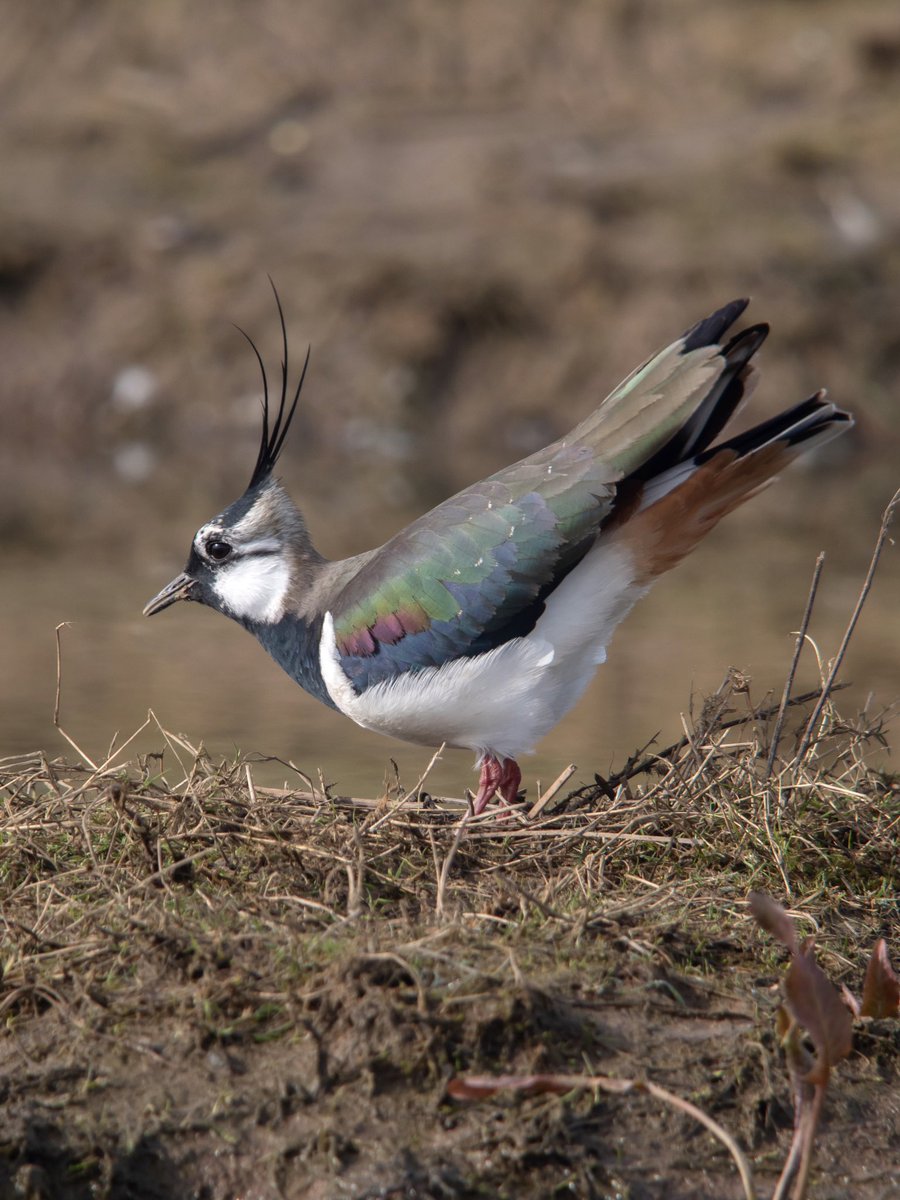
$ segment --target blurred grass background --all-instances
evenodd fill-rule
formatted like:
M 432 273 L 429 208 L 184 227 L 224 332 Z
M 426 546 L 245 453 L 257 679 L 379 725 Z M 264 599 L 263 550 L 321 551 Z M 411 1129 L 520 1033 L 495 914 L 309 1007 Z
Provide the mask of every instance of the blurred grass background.
M 640 360 L 732 296 L 753 295 L 752 319 L 773 322 L 751 420 L 803 398 L 821 385 L 858 416 L 858 429 L 738 513 L 643 603 L 619 633 L 593 692 L 548 740 L 525 776 L 549 779 L 571 758 L 588 778 L 656 733 L 676 736 L 692 689 L 710 690 L 732 663 L 751 672 L 755 698 L 781 686 L 816 552 L 828 552 L 812 633 L 825 657 L 833 652 L 860 584 L 882 510 L 898 481 L 897 375 L 900 363 L 900 11 L 893 2 L 822 0 L 659 0 L 366 3 L 362 0 L 123 4 L 100 0 L 5 5 L 0 52 L 0 570 L 0 753 L 61 745 L 52 728 L 55 624 L 66 619 L 63 725 L 95 755 L 153 707 L 165 724 L 226 753 L 233 742 L 322 770 L 343 789 L 373 795 L 392 753 L 411 782 L 429 756 L 362 732 L 302 695 L 236 626 L 188 605 L 144 623 L 141 604 L 182 567 L 194 529 L 243 490 L 256 452 L 257 368 L 231 321 L 247 329 L 277 366 L 277 325 L 267 272 L 281 291 L 298 364 L 308 342 L 314 349 L 302 410 L 281 468 L 324 553 L 336 557 L 372 546 L 442 497 L 566 431 Z M 900 691 L 897 553 L 889 551 L 848 661 L 852 706 L 889 704 Z M 434 782 L 458 795 L 468 764 L 451 755 Z M 816 679 L 811 654 L 799 684 Z

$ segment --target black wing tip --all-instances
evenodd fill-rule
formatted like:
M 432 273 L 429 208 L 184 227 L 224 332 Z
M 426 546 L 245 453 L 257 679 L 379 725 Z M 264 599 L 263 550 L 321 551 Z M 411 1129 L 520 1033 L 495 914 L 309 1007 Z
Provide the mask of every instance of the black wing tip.
M 687 330 L 683 336 L 682 354 L 708 346 L 718 344 L 724 334 L 744 312 L 750 303 L 750 298 L 738 298 L 725 305 Z M 764 326 L 754 326 L 758 330 Z
M 828 400 L 825 389 L 821 389 L 803 401 L 765 421 L 727 440 L 705 450 L 694 459 L 699 466 L 723 450 L 734 450 L 740 458 L 775 441 L 781 441 L 788 446 L 800 445 L 818 435 L 831 426 L 850 428 L 854 423 L 853 415 Z M 836 427 L 835 433 L 845 431 Z
M 250 345 L 259 364 L 263 385 L 263 416 L 260 446 L 248 490 L 260 485 L 271 476 L 283 447 L 287 434 L 296 412 L 311 356 L 311 346 L 307 347 L 304 362 L 292 400 L 288 402 L 288 340 L 285 316 L 278 292 L 271 275 L 267 276 L 276 301 L 282 340 L 281 389 L 277 411 L 270 428 L 268 379 L 262 357 L 255 343 L 244 330 L 237 327 Z

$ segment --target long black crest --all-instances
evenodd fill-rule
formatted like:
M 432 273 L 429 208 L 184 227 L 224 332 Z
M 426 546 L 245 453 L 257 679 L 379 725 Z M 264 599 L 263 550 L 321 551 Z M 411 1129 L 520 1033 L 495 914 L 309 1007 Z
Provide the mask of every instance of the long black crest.
M 282 337 L 281 390 L 277 412 L 270 426 L 269 386 L 265 366 L 260 352 L 251 337 L 241 327 L 235 326 L 249 344 L 257 360 L 261 372 L 263 387 L 263 397 L 262 401 L 263 417 L 260 447 L 248 490 L 261 483 L 271 475 L 281 451 L 296 410 L 310 360 L 311 347 L 307 348 L 304 364 L 292 400 L 288 406 L 288 381 L 289 363 L 287 329 L 282 305 L 273 281 L 269 279 L 274 294 L 278 312 Z

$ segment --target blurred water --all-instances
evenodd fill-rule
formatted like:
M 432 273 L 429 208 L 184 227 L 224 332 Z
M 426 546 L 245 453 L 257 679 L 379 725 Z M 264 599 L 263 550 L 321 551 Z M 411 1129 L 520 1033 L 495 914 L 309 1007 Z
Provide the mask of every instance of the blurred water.
M 356 6 L 260 3 L 251 30 L 236 0 L 225 0 L 220 21 L 196 20 L 190 5 L 117 5 L 11 6 L 3 31 L 0 200 L 0 751 L 68 749 L 52 725 L 56 623 L 72 621 L 64 639 L 63 724 L 94 756 L 139 726 L 151 705 L 163 723 L 226 755 L 235 744 L 321 770 L 343 790 L 376 793 L 393 754 L 411 782 L 429 755 L 364 732 L 304 696 L 236 626 L 190 605 L 145 622 L 139 609 L 181 567 L 192 531 L 244 485 L 257 436 L 256 365 L 229 321 L 245 326 L 277 364 L 278 336 L 265 272 L 271 271 L 285 300 L 292 345 L 314 344 L 313 367 L 283 466 L 311 499 L 317 541 L 335 556 L 367 548 L 452 490 L 564 433 L 645 356 L 735 294 L 757 297 L 748 319 L 772 321 L 754 420 L 825 385 L 860 418 L 835 460 L 791 475 L 730 520 L 637 609 L 619 632 L 593 689 L 525 766 L 526 782 L 553 777 L 567 761 L 604 772 L 656 733 L 673 739 L 692 694 L 714 689 L 731 663 L 752 673 L 754 699 L 781 688 L 817 551 L 829 554 L 811 633 L 826 657 L 836 648 L 864 573 L 880 512 L 896 484 L 900 191 L 895 184 L 898 119 L 894 34 L 863 5 L 807 5 L 729 6 L 701 0 L 686 21 L 679 5 L 519 5 L 511 22 L 484 5 L 395 5 L 361 28 Z M 897 553 L 890 547 L 844 671 L 857 685 L 841 704 L 890 703 L 900 692 Z M 456 794 L 471 777 L 466 755 L 453 752 L 434 780 Z M 134 746 L 158 750 L 162 736 L 147 731 Z M 811 650 L 798 687 L 816 678 Z
M 24 553 L 7 557 L 0 601 L 0 660 L 4 685 L 0 698 L 0 755 L 35 749 L 71 753 L 52 724 L 56 672 L 54 627 L 64 620 L 61 724 L 94 759 L 104 758 L 113 737 L 133 734 L 151 708 L 162 725 L 219 755 L 230 755 L 235 747 L 291 761 L 314 778 L 319 771 L 342 793 L 379 795 L 394 758 L 408 787 L 416 781 L 431 754 L 363 730 L 305 695 L 236 624 L 196 605 L 179 605 L 149 620 L 140 616 L 143 603 L 182 566 L 185 528 L 171 530 L 171 557 L 161 551 L 124 569 L 119 555 L 74 553 L 49 559 Z M 550 782 L 569 761 L 579 764 L 576 780 L 590 780 L 594 771 L 605 773 L 658 733 L 662 746 L 682 734 L 681 713 L 719 684 L 731 664 L 752 676 L 751 697 L 760 702 L 769 690 L 781 693 L 817 550 L 829 552 L 811 631 L 824 658 L 835 650 L 859 588 L 875 532 L 874 518 L 856 540 L 836 536 L 834 529 L 792 525 L 789 514 L 805 509 L 818 484 L 798 476 L 787 480 L 724 523 L 683 565 L 662 580 L 622 625 L 588 695 L 523 765 L 526 786 Z M 855 686 L 839 700 L 842 710 L 853 713 L 871 694 L 874 708 L 900 696 L 900 636 L 894 614 L 900 572 L 897 551 L 890 545 L 843 673 Z M 456 796 L 473 783 L 470 755 L 449 750 L 430 778 L 435 791 Z M 164 737 L 153 727 L 136 739 L 131 751 L 160 750 Z M 816 685 L 815 655 L 806 653 L 795 690 Z M 279 785 L 289 774 L 276 763 L 254 769 L 258 780 Z

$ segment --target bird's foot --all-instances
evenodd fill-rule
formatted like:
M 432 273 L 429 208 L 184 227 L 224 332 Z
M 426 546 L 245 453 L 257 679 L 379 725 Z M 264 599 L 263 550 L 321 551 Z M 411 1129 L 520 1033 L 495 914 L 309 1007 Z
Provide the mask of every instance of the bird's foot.
M 482 761 L 478 792 L 473 803 L 474 816 L 482 813 L 495 794 L 499 794 L 502 801 L 508 805 L 515 804 L 521 780 L 521 771 L 514 759 L 506 759 L 501 763 L 495 756 L 488 756 Z

